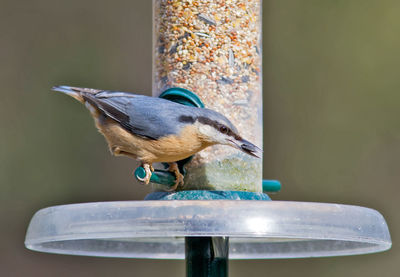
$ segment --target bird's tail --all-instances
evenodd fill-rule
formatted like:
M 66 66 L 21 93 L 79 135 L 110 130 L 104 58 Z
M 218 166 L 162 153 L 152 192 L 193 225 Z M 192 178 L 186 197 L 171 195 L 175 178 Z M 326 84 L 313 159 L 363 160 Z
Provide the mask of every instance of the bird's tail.
M 88 94 L 95 94 L 99 92 L 100 90 L 95 89 L 83 88 L 78 87 L 62 86 L 56 86 L 52 87 L 53 92 L 54 91 L 62 92 L 74 98 L 80 102 L 83 103 L 85 102 L 83 95 Z

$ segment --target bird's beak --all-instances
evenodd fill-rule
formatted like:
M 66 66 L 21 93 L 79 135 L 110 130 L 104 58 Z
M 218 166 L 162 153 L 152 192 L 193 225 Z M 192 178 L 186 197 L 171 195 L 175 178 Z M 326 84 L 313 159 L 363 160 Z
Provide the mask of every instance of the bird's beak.
M 240 150 L 245 153 L 258 158 L 261 158 L 262 156 L 263 151 L 255 145 L 248 141 L 244 139 L 239 139 L 241 140 L 229 140 L 231 146 L 232 146 L 239 149 Z

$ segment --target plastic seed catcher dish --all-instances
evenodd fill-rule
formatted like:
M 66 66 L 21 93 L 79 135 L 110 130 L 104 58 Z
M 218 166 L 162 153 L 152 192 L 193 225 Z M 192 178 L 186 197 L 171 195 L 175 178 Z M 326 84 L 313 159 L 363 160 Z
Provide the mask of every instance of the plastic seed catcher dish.
M 374 210 L 355 206 L 332 204 L 277 201 L 210 200 L 176 201 L 138 201 L 73 204 L 46 208 L 37 212 L 30 223 L 25 243 L 29 249 L 46 252 L 79 255 L 134 258 L 183 259 L 185 251 L 185 237 L 230 237 L 229 257 L 233 259 L 254 259 L 310 257 L 349 255 L 375 252 L 387 250 L 391 245 L 390 235 L 385 221 L 381 214 Z

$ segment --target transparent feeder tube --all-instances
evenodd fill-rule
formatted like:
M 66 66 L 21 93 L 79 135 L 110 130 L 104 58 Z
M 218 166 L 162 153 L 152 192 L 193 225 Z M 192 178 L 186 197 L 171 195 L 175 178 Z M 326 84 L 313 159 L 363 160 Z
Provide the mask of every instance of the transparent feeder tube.
M 261 8 L 262 0 L 197 0 L 153 0 L 153 96 L 158 96 L 168 88 L 179 87 L 187 89 L 197 94 L 206 106 L 223 114 L 237 127 L 241 136 L 262 148 L 262 58 L 261 43 L 262 39 Z M 195 155 L 194 159 L 186 166 L 187 171 L 184 189 L 238 190 L 262 192 L 262 159 L 254 158 L 228 146 L 212 146 Z

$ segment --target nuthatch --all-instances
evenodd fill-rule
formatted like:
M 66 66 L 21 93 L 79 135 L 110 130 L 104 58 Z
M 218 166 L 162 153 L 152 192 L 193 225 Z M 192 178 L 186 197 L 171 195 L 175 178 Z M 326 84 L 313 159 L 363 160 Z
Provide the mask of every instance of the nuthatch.
M 169 171 L 174 172 L 176 177 L 176 182 L 172 190 L 183 184 L 183 176 L 179 171 L 176 161 L 187 158 L 209 146 L 218 144 L 229 145 L 255 157 L 260 157 L 262 150 L 241 137 L 232 123 L 223 115 L 210 109 L 187 106 L 159 98 L 122 92 L 64 86 L 55 86 L 53 90 L 65 93 L 73 97 L 82 103 L 90 110 L 98 129 L 105 137 L 111 152 L 115 155 L 124 155 L 139 160 L 146 171 L 146 175 L 141 181 L 149 183 L 153 169 L 152 164 L 156 162 L 165 162 L 169 164 Z

